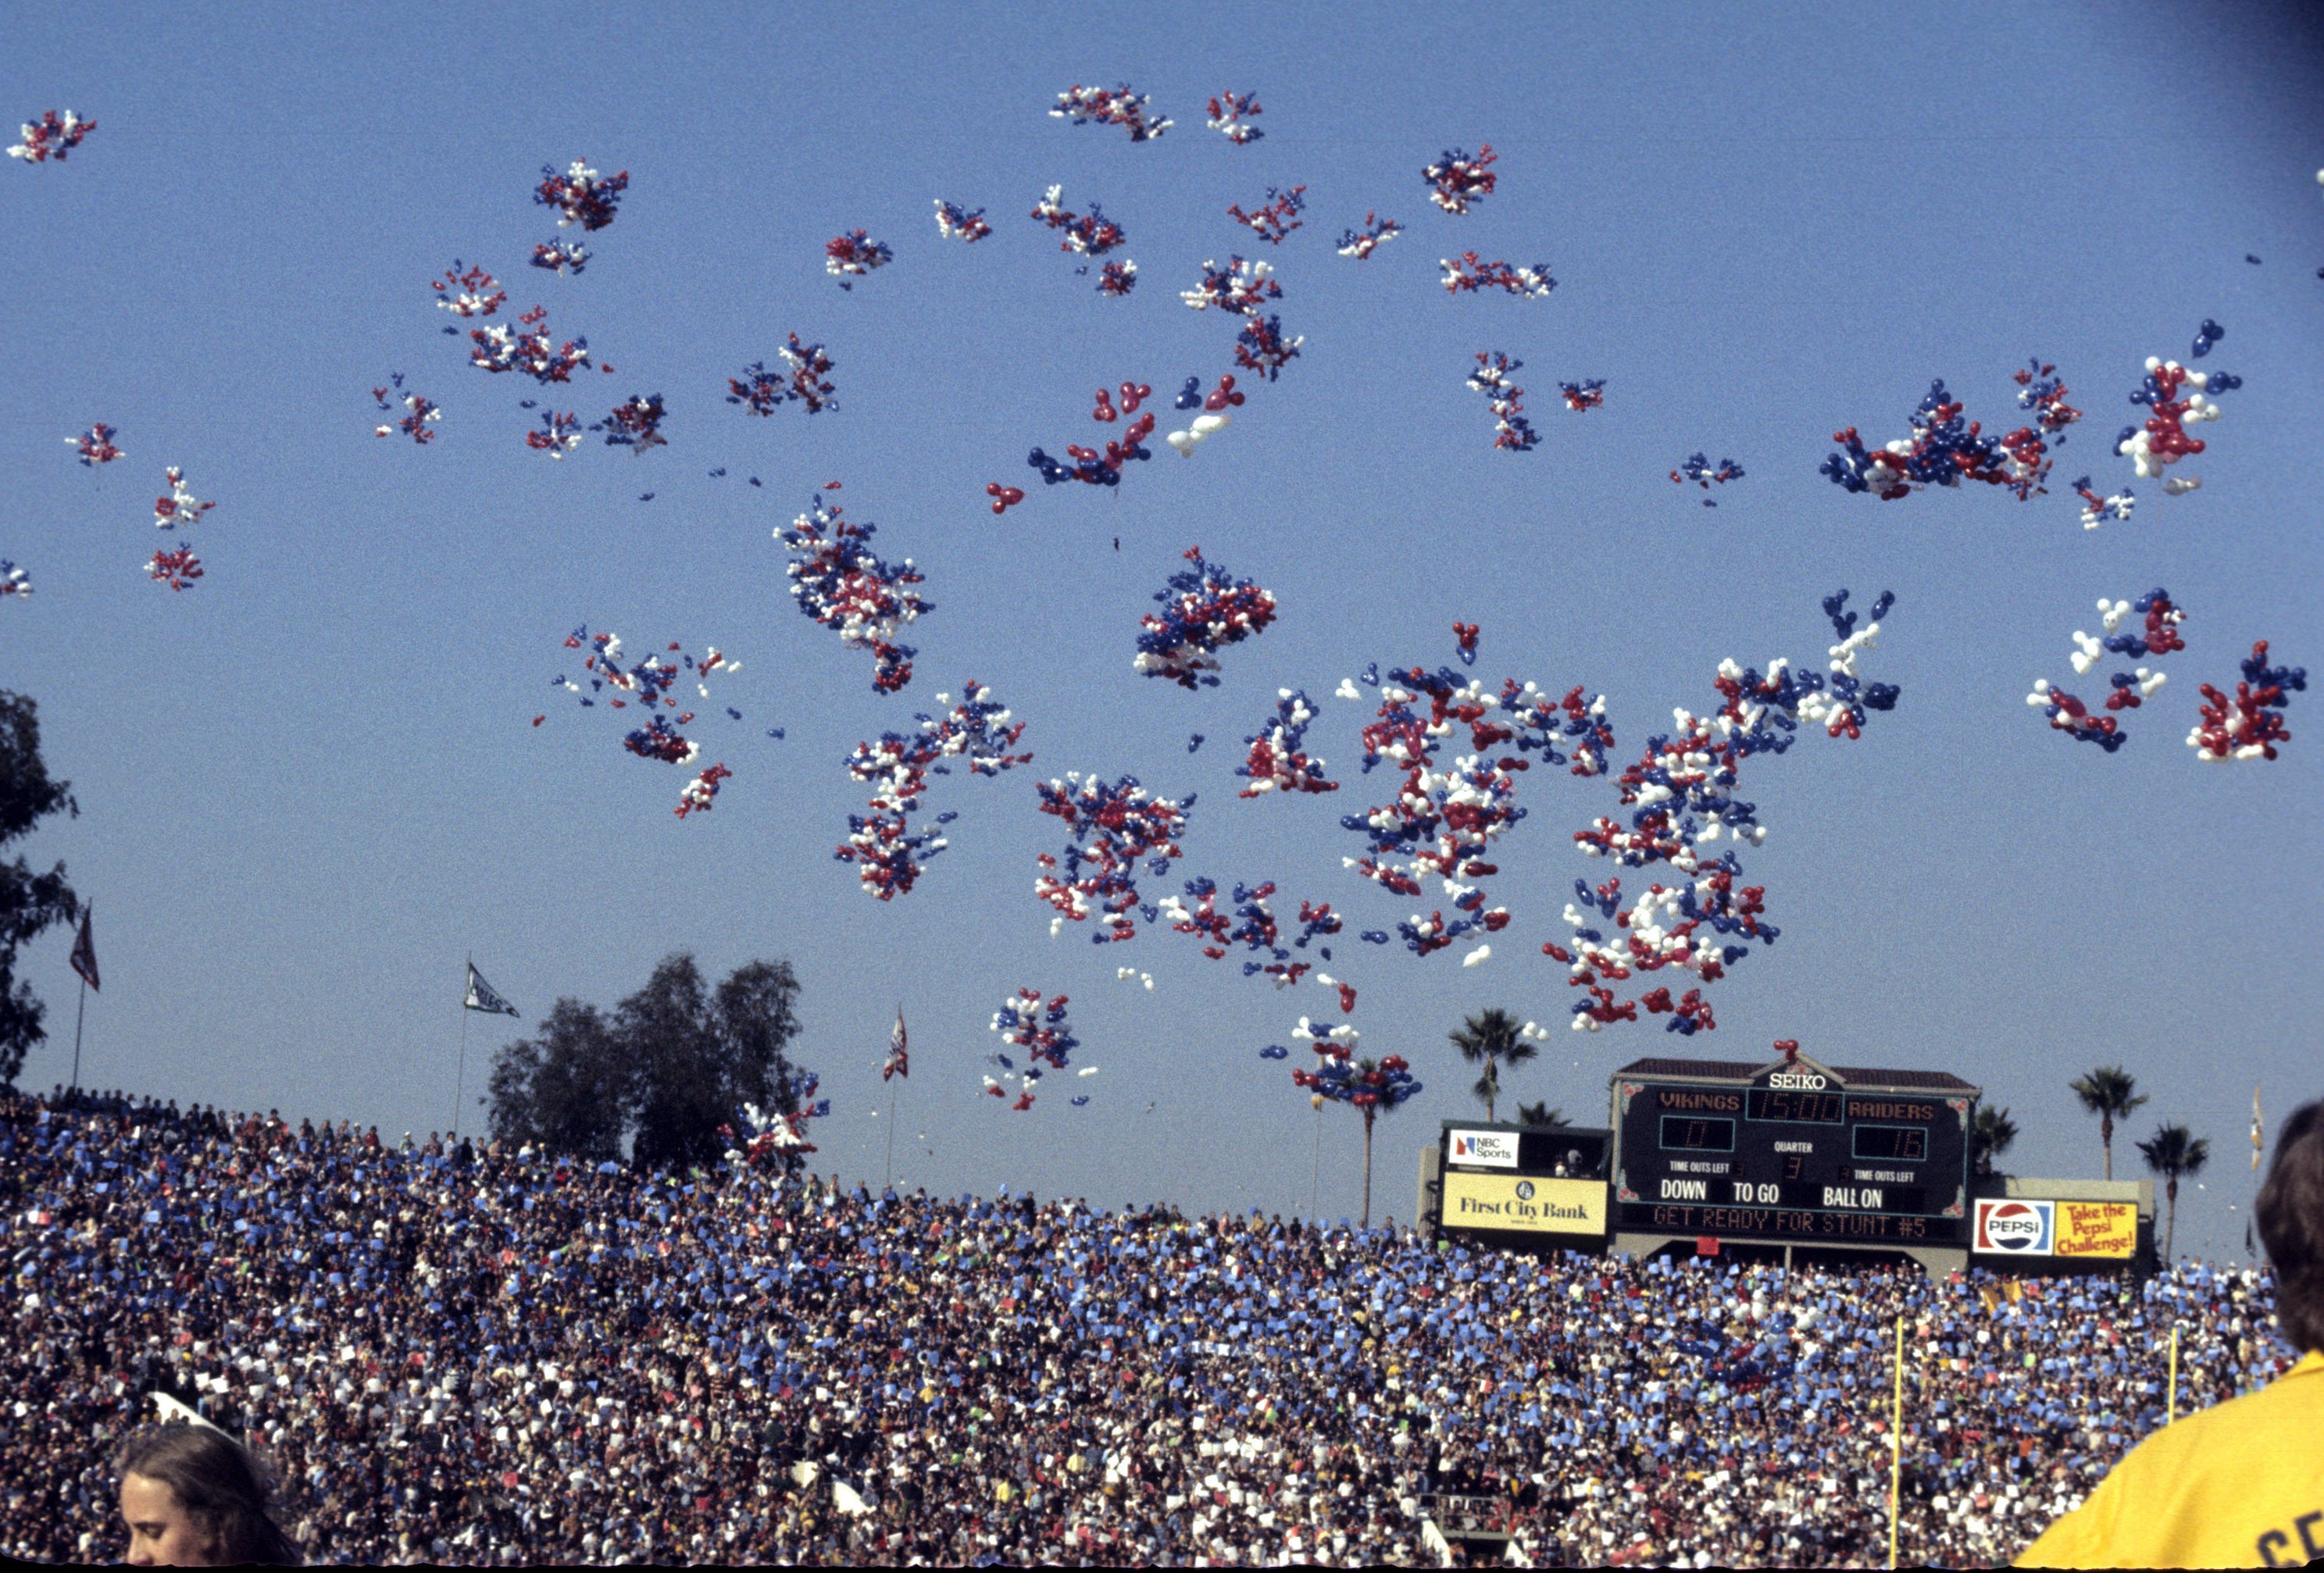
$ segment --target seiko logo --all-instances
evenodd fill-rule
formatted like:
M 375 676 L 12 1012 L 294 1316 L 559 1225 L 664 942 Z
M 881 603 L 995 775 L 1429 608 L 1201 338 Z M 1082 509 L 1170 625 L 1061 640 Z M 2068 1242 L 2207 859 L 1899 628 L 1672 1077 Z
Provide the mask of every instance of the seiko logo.
M 1775 1072 L 1770 1076 L 1768 1085 L 1773 1088 L 1786 1090 L 1821 1090 L 1828 1085 L 1827 1079 L 1820 1074 L 1810 1072 Z

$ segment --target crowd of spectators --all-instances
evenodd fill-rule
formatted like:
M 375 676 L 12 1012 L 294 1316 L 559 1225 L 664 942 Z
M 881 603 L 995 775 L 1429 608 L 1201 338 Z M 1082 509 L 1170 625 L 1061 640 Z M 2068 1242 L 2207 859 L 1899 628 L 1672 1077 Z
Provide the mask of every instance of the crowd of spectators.
M 281 1521 L 314 1560 L 376 1562 L 1438 1563 L 1463 1525 L 1512 1536 L 1505 1554 L 1537 1564 L 1882 1565 L 1886 1558 L 1893 1327 L 1906 1329 L 1901 1559 L 1964 1566 L 2006 1561 L 2163 1418 L 2169 1328 L 2181 1324 L 2181 1412 L 2262 1384 L 2288 1366 L 2262 1274 L 2181 1265 L 2151 1280 L 1930 1280 L 1918 1270 L 1501 1256 L 1398 1231 L 1150 1210 L 1101 1213 L 1078 1201 L 875 1195 L 739 1162 L 681 1175 L 562 1164 L 554 1157 L 89 1094 L 38 1098 L 0 1090 L 0 1249 L 8 1263 L 0 1371 L 0 1556 L 86 1562 L 121 1554 L 108 1459 L 164 1390 L 250 1441 L 282 1476 Z

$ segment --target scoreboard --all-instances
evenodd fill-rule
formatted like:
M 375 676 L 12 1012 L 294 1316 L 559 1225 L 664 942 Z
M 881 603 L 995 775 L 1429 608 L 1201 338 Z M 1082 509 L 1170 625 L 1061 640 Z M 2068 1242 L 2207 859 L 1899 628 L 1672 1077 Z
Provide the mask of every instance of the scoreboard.
M 1626 1232 L 1866 1246 L 1903 1245 L 1965 1246 L 1969 1239 L 1969 1128 L 1979 1089 L 1946 1073 L 1827 1066 L 1800 1055 L 1764 1063 L 1650 1059 L 1626 1067 L 1613 1077 L 1614 1228 Z

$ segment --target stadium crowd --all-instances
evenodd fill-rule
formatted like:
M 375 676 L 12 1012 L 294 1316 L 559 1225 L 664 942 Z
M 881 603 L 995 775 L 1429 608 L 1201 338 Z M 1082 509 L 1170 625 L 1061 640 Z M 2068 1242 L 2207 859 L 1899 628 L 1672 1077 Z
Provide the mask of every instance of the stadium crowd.
M 2260 1385 L 2288 1366 L 2263 1274 L 2184 1265 L 2150 1281 L 1929 1281 L 1917 1271 L 1500 1256 L 1397 1231 L 1151 1210 L 1105 1214 L 1079 1202 L 874 1196 L 738 1163 L 680 1176 L 567 1166 L 551 1157 L 87 1094 L 42 1099 L 0 1090 L 0 1207 L 9 1280 L 0 1358 L 0 1555 L 107 1561 L 121 1554 L 110 1456 L 164 1390 L 248 1439 L 282 1476 L 281 1522 L 317 1561 L 1437 1563 L 1436 1523 L 1478 1522 L 1515 1535 L 1515 1554 L 1537 1563 L 1876 1565 L 1886 1559 L 1893 1320 L 1907 1330 L 1903 1559 L 1965 1566 L 2007 1560 L 2163 1419 L 2168 1328 L 2181 1324 L 2181 1412 Z

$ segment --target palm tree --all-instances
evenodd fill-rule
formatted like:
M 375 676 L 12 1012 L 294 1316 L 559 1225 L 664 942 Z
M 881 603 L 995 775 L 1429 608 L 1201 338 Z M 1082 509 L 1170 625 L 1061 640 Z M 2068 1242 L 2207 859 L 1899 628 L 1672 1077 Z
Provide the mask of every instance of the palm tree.
M 1522 1025 L 1502 1009 L 1489 1008 L 1464 1019 L 1463 1027 L 1447 1035 L 1468 1062 L 1484 1067 L 1471 1091 L 1487 1105 L 1489 1123 L 1495 1119 L 1499 1084 L 1498 1072 L 1503 1064 L 1512 1068 L 1535 1059 L 1538 1050 L 1522 1035 Z
M 2208 1139 L 2193 1137 L 2185 1127 L 2169 1123 L 2159 1127 L 2153 1138 L 2136 1144 L 2151 1173 L 2165 1177 L 2167 1203 L 2164 1260 L 2166 1266 L 2174 1259 L 2175 1207 L 2181 1176 L 2200 1173 L 2208 1160 Z
M 2125 1118 L 2149 1099 L 2135 1093 L 2135 1077 L 2120 1067 L 2099 1066 L 2070 1083 L 2070 1088 L 2080 1099 L 2086 1110 L 2100 1116 L 2102 1145 L 2105 1157 L 2104 1178 L 2111 1181 L 2111 1141 L 2116 1118 Z
M 1518 1103 L 1517 1116 L 1518 1123 L 1534 1127 L 1568 1127 L 1572 1123 L 1560 1108 L 1553 1108 L 1544 1101 L 1529 1103 Z
M 1979 1106 L 1971 1132 L 1972 1150 L 1975 1155 L 1977 1173 L 1981 1176 L 1990 1176 L 1993 1172 L 1993 1161 L 2009 1149 L 2019 1132 L 2006 1107 Z
M 1420 1088 L 1400 1074 L 1405 1062 L 1392 1055 L 1388 1065 L 1367 1056 L 1354 1061 L 1355 1081 L 1372 1085 L 1377 1096 L 1358 1105 L 1363 1122 L 1364 1144 L 1364 1171 L 1361 1227 L 1368 1229 L 1371 1191 L 1373 1124 L 1379 1114 L 1393 1111 Z

